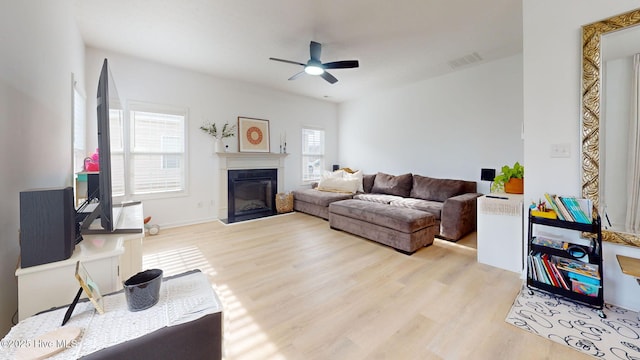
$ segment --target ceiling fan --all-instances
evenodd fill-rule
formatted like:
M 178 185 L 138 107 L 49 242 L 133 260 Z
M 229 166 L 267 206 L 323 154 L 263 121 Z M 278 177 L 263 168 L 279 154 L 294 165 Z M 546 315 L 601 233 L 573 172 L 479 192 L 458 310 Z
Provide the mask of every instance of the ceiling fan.
M 321 50 L 322 44 L 311 40 L 310 45 L 310 58 L 306 64 L 304 63 L 276 58 L 271 57 L 270 60 L 278 61 L 303 66 L 304 70 L 290 77 L 288 80 L 293 80 L 306 73 L 312 75 L 319 75 L 327 81 L 332 84 L 336 83 L 338 80 L 332 75 L 325 70 L 330 69 L 337 69 L 356 68 L 360 66 L 358 60 L 348 60 L 323 63 L 320 60 Z

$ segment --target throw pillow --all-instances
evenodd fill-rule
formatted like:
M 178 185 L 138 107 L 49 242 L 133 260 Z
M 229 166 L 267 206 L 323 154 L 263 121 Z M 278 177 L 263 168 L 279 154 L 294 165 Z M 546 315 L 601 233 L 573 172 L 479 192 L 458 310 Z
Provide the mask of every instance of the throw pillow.
M 431 178 L 418 175 L 413 175 L 413 186 L 411 190 L 410 197 L 427 200 L 443 202 L 449 198 L 464 193 L 464 182 L 460 180 L 442 179 Z
M 343 175 L 346 173 L 342 170 L 337 170 L 332 172 L 330 171 L 324 171 L 322 175 L 322 179 L 333 178 L 343 178 Z
M 363 187 L 364 193 L 371 193 L 376 175 L 377 174 L 365 174 L 367 175 L 363 175 Z
M 410 173 L 396 176 L 378 172 L 380 173 L 376 174 L 371 192 L 385 194 L 407 197 L 410 195 L 412 184 L 412 174 Z
M 364 192 L 363 183 L 363 175 L 362 171 L 359 170 L 354 172 L 349 172 L 345 170 L 345 172 L 342 176 L 346 179 L 357 179 L 358 183 L 358 187 L 357 191 L 360 192 Z
M 337 178 L 329 177 L 321 180 L 317 188 L 317 190 L 330 192 L 334 192 L 354 194 L 358 190 L 359 182 L 357 178 L 348 179 L 342 178 Z

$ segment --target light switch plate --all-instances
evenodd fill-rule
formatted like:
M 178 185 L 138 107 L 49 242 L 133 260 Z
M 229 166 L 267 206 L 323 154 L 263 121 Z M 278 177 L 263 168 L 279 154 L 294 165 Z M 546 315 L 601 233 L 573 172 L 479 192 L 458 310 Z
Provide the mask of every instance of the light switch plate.
M 552 144 L 551 147 L 550 156 L 553 158 L 566 158 L 570 157 L 571 153 L 570 148 L 570 144 L 568 143 L 563 143 L 561 144 Z

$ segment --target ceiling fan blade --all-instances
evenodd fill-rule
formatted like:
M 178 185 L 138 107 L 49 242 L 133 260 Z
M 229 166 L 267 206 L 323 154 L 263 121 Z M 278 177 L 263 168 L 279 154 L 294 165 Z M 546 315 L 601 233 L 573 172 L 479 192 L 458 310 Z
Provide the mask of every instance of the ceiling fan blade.
M 303 71 L 297 73 L 290 77 L 288 80 L 294 80 L 301 76 L 301 75 L 305 74 L 305 73 L 304 69 Z
M 293 64 L 297 65 L 306 66 L 306 64 L 298 62 L 287 60 L 276 58 L 272 58 L 271 56 L 270 60 L 276 61 Z
M 325 71 L 320 76 L 323 78 L 328 82 L 332 84 L 336 83 L 338 81 L 334 76 L 329 73 Z
M 321 50 L 321 44 L 317 42 L 311 40 L 310 45 L 310 56 L 311 60 L 316 60 L 314 61 L 320 62 Z
M 340 69 L 351 68 L 355 68 L 359 67 L 359 63 L 358 60 L 347 60 L 343 61 L 340 61 L 330 62 L 323 64 L 322 64 L 325 69 Z

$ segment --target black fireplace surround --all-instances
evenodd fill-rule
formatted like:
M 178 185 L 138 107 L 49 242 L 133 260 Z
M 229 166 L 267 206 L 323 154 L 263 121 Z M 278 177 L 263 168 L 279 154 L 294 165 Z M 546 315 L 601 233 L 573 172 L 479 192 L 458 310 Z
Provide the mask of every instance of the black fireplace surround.
M 228 170 L 228 217 L 227 222 L 230 223 L 270 216 L 276 214 L 275 199 L 277 188 L 277 169 L 244 169 L 240 170 Z

